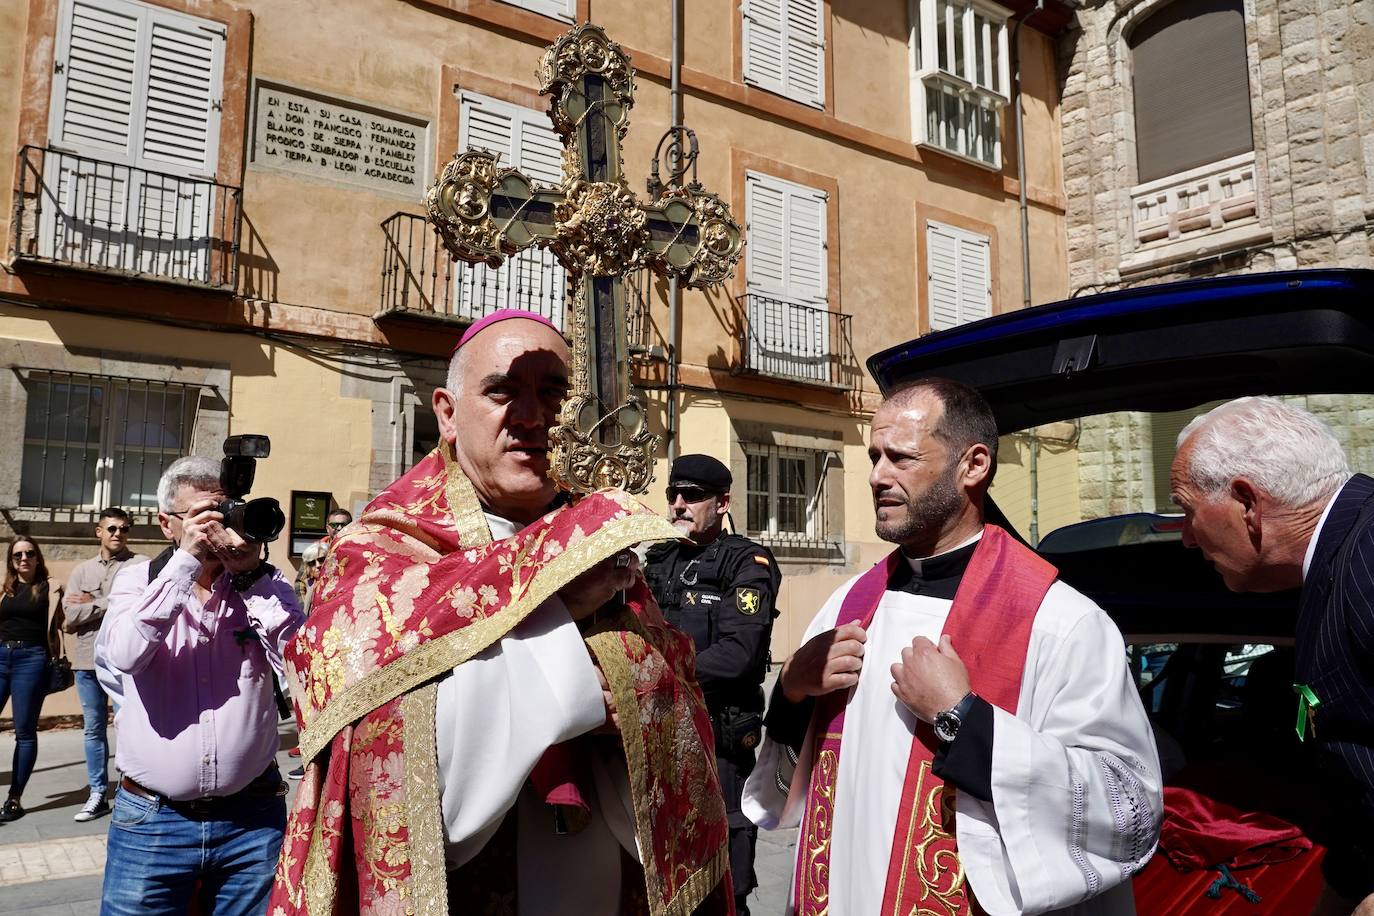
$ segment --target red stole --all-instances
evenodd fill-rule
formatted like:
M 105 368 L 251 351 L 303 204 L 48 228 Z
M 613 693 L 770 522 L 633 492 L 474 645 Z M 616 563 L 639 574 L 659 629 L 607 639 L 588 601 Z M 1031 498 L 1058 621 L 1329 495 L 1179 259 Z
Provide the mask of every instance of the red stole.
M 990 703 L 1015 715 L 1033 619 L 1058 571 L 997 526 L 987 525 L 960 583 L 942 633 L 950 636 L 969 673 L 973 691 Z M 881 916 L 904 916 L 914 913 L 948 915 L 975 913 L 975 905 L 968 894 L 953 832 L 955 795 L 931 769 L 938 742 L 929 725 L 921 723 L 913 737 L 892 845 Z M 828 912 L 830 848 L 845 709 L 851 692 L 836 691 L 818 699 L 813 721 L 813 763 L 798 848 L 794 893 L 797 916 L 822 916 Z M 904 560 L 898 549 L 862 576 L 847 593 L 835 626 L 856 622 L 868 629 L 893 573 Z

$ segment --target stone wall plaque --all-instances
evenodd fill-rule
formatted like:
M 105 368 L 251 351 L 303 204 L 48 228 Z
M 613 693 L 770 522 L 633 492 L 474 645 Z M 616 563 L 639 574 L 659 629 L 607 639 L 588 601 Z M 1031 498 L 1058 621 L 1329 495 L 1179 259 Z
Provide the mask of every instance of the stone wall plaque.
M 419 200 L 429 177 L 429 122 L 414 117 L 265 82 L 257 82 L 254 112 L 252 161 L 257 165 Z

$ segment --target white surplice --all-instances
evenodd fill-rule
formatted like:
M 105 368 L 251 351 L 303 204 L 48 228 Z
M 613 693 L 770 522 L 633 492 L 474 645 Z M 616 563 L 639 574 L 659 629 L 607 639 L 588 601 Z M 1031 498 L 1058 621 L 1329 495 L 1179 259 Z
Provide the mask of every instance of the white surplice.
M 1023 913 L 1128 914 L 1135 912 L 1129 879 L 1152 856 L 1162 815 L 1161 777 L 1152 730 L 1129 673 L 1121 634 L 1094 602 L 1058 580 L 1051 587 L 1032 625 L 1017 714 L 994 708 L 992 804 L 959 790 L 956 803 L 958 848 L 968 881 L 980 905 L 992 916 Z M 868 633 L 862 671 L 845 713 L 829 866 L 830 913 L 840 916 L 869 916 L 881 908 L 898 809 L 916 718 L 892 692 L 890 667 L 917 635 L 937 642 L 952 603 L 948 600 L 891 591 L 885 592 Z M 744 789 L 743 811 L 764 829 L 797 825 L 804 807 L 810 762 L 805 753 L 795 775 L 786 748 L 765 736 L 758 763 Z M 816 616 L 802 641 L 834 627 L 842 601 L 857 577 L 838 590 Z
M 535 765 L 549 747 L 590 731 L 606 722 L 605 704 L 595 669 L 580 632 L 562 601 L 555 596 L 541 605 L 496 644 L 456 668 L 439 683 L 436 704 L 436 739 L 448 868 L 454 868 L 471 860 L 489 841 L 513 806 L 517 817 L 517 900 L 521 916 L 556 912 L 576 916 L 601 916 L 619 911 L 621 847 L 639 861 L 626 765 L 614 741 L 593 742 L 591 769 L 594 780 L 589 824 L 574 834 L 559 835 L 554 829 L 553 813 L 527 781 Z M 494 539 L 514 535 L 519 529 L 504 519 L 487 514 Z

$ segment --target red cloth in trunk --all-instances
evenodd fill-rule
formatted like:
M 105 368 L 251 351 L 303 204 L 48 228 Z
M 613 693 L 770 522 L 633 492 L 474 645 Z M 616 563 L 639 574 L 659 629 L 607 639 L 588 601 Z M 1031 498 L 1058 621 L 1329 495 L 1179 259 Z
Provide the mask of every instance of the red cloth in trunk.
M 1206 869 L 1224 865 L 1231 869 L 1237 869 L 1289 860 L 1312 848 L 1313 844 L 1298 827 L 1274 816 L 1257 812 L 1244 812 L 1194 791 L 1175 787 L 1165 787 L 1165 815 L 1161 830 L 1159 849 L 1172 865 L 1181 870 Z

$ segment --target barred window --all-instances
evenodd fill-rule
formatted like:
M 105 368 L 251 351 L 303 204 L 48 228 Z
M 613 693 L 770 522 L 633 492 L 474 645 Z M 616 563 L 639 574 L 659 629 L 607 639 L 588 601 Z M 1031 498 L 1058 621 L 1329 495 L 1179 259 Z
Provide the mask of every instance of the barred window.
M 119 505 L 131 511 L 157 509 L 156 485 L 164 468 L 177 458 L 190 453 L 201 388 L 196 385 L 68 372 L 30 371 L 25 380 L 27 395 L 19 503 L 23 508 L 62 508 L 95 510 L 108 505 Z
M 823 546 L 826 540 L 825 499 L 825 474 L 827 455 L 812 450 L 746 442 L 743 446 L 747 464 L 746 509 L 746 530 L 750 536 L 766 542 L 812 547 Z

